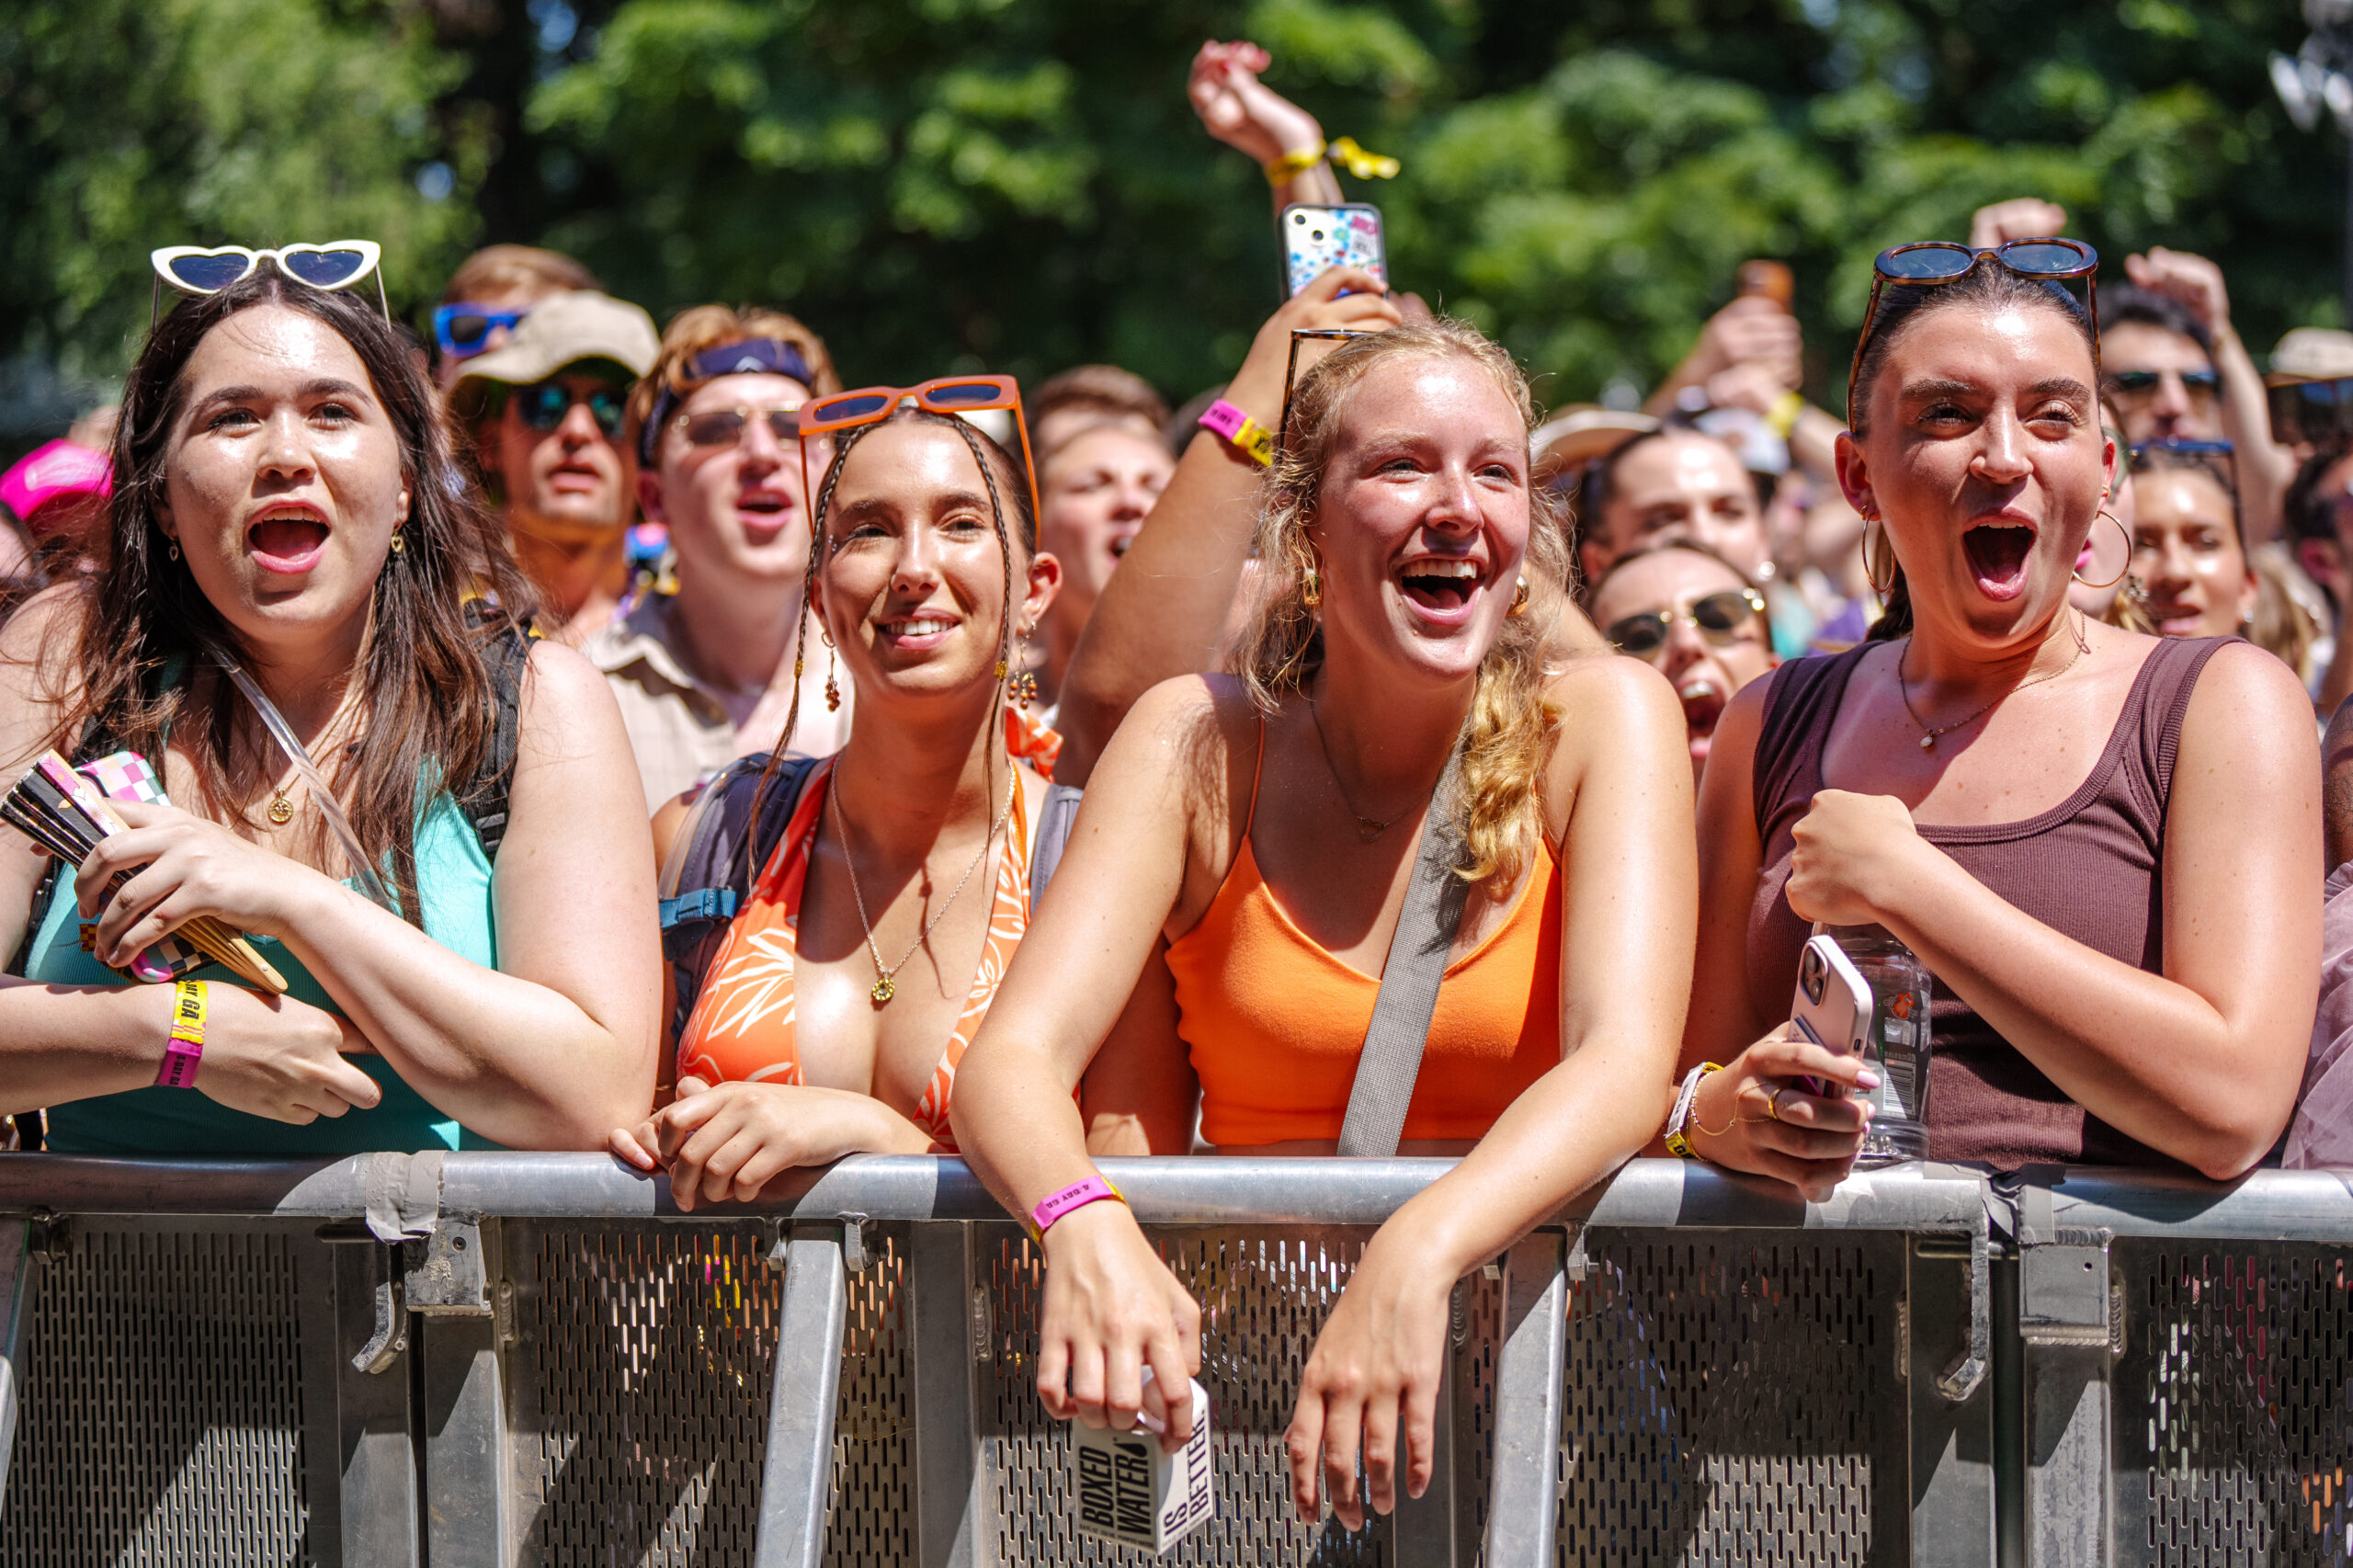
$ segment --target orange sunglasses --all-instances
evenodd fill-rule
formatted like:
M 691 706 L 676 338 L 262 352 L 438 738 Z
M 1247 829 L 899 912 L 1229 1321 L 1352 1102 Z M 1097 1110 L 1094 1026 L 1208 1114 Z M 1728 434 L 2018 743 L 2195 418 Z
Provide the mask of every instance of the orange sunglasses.
M 951 415 L 998 409 L 1011 409 L 1019 437 L 1024 472 L 1032 499 L 1032 519 L 1038 518 L 1041 510 L 1025 415 L 1017 381 L 1010 376 L 981 375 L 934 379 L 909 388 L 872 387 L 848 391 L 803 403 L 798 412 L 803 495 L 814 496 L 806 461 L 811 438 L 886 420 L 905 399 L 927 412 Z

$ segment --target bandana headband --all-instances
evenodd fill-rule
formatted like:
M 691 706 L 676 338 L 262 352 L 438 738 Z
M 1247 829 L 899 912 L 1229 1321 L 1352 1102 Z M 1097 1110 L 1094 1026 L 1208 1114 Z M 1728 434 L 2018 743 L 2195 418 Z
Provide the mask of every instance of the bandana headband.
M 778 374 L 796 381 L 815 392 L 814 379 L 801 350 L 790 343 L 772 338 L 759 338 L 727 344 L 695 356 L 685 367 L 687 381 L 695 385 L 731 374 Z M 653 467 L 661 431 L 680 399 L 666 384 L 659 391 L 640 436 L 640 459 L 642 466 Z

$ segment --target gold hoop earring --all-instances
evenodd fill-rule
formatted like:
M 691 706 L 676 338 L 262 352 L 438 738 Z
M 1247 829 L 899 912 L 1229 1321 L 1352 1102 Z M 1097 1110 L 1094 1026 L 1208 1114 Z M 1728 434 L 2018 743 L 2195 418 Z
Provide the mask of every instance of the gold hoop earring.
M 1887 539 L 1884 522 L 1874 515 L 1866 518 L 1866 529 L 1862 543 L 1863 561 L 1867 581 L 1877 596 L 1883 599 L 1892 592 L 1899 567 L 1893 560 L 1892 545 Z M 1872 545 L 1875 531 L 1881 546 L 1880 556 L 1889 562 L 1883 582 L 1879 563 L 1875 559 Z
M 1320 575 L 1317 570 L 1311 566 L 1304 571 L 1302 590 L 1302 599 L 1306 608 L 1312 610 L 1319 607 L 1321 598 Z
M 2079 585 L 2097 591 L 2115 586 L 2130 572 L 2132 556 L 2132 541 L 2130 532 L 2117 517 L 2104 507 L 2097 514 L 2096 522 L 2103 517 L 2117 526 L 2126 543 L 2124 564 L 2115 577 L 2100 583 L 2086 582 L 2076 571 L 2071 570 L 2071 579 Z
M 1524 612 L 1529 599 L 1529 589 L 1527 578 L 1522 574 L 1518 579 L 1515 596 L 1508 613 L 1516 617 Z

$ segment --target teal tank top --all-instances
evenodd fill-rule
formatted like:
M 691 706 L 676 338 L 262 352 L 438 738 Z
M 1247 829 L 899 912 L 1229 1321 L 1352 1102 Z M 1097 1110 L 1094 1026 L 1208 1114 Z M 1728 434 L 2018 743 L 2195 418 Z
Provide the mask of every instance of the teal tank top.
M 47 1147 L 57 1152 L 91 1154 L 267 1155 L 290 1156 L 498 1148 L 433 1108 L 380 1056 L 348 1058 L 376 1080 L 384 1091 L 379 1106 L 298 1126 L 231 1109 L 197 1090 L 155 1086 L 57 1105 L 47 1111 Z M 484 968 L 496 968 L 494 873 L 472 824 L 449 794 L 441 791 L 421 809 L 415 835 L 424 932 L 445 947 Z M 121 985 L 127 982 L 82 950 L 72 878 L 61 875 L 27 957 L 26 974 L 35 981 L 76 986 Z M 329 1011 L 341 1012 L 314 977 L 275 938 L 256 936 L 255 944 L 289 982 L 289 995 Z M 207 965 L 198 977 L 235 979 L 216 965 Z

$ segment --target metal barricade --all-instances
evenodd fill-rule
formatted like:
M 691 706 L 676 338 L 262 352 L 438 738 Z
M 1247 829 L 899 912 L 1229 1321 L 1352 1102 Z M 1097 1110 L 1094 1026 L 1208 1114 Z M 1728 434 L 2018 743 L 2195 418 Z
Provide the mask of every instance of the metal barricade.
M 866 1156 L 804 1177 L 779 1202 L 678 1216 L 661 1187 L 597 1155 L 449 1154 L 297 1165 L 0 1157 L 0 1563 L 995 1565 L 1103 1564 L 1135 1556 L 1075 1533 L 1066 1436 L 1034 1395 L 1040 1272 L 1036 1251 L 956 1161 Z M 1216 1423 L 1217 1517 L 1170 1556 L 1198 1564 L 2133 1564 L 2353 1562 L 2353 1188 L 2331 1176 L 2263 1174 L 2230 1187 L 2081 1169 L 2004 1178 L 1936 1165 L 1858 1174 L 1824 1206 L 1680 1162 L 1637 1162 L 1457 1288 L 1433 1486 L 1359 1533 L 1292 1517 L 1282 1443 L 1301 1365 L 1373 1226 L 1448 1167 L 1446 1161 L 1113 1161 L 1109 1171 L 1204 1310 L 1203 1373 Z

